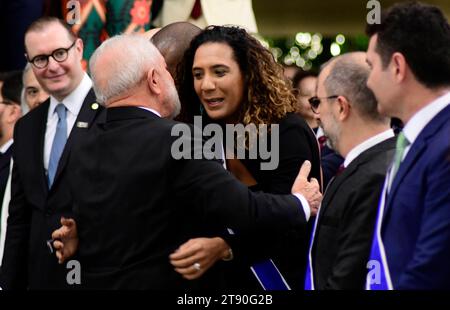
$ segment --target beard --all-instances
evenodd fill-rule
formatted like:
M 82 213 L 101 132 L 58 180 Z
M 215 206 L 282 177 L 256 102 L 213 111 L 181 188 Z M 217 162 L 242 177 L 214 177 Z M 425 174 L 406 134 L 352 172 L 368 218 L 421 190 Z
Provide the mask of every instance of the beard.
M 320 123 L 321 126 L 327 139 L 327 145 L 332 149 L 337 152 L 338 152 L 337 146 L 338 146 L 339 137 L 341 132 L 341 128 L 333 116 L 333 121 L 328 124 L 328 126 L 324 126 L 323 122 Z
M 176 89 L 175 85 L 172 83 L 166 82 L 167 88 L 167 96 L 164 105 L 168 108 L 170 112 L 167 118 L 172 119 L 173 119 L 177 116 L 178 116 L 181 110 L 181 105 L 177 90 Z

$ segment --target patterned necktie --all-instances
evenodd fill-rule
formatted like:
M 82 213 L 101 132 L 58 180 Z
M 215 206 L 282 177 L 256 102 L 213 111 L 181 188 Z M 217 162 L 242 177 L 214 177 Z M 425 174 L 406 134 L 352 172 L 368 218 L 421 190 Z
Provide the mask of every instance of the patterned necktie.
M 395 177 L 396 173 L 397 173 L 401 162 L 402 162 L 404 154 L 406 148 L 410 143 L 405 136 L 403 132 L 400 132 L 400 133 L 397 138 L 396 147 L 396 149 L 392 171 L 392 175 L 391 179 L 392 181 Z
M 56 106 L 55 110 L 58 116 L 58 121 L 54 138 L 51 150 L 48 169 L 48 182 L 49 188 L 52 186 L 57 169 L 60 158 L 67 140 L 67 132 L 66 111 L 66 107 L 61 103 Z
M 338 168 L 337 173 L 336 171 L 336 176 L 338 176 L 342 174 L 346 168 L 345 167 L 343 162 Z

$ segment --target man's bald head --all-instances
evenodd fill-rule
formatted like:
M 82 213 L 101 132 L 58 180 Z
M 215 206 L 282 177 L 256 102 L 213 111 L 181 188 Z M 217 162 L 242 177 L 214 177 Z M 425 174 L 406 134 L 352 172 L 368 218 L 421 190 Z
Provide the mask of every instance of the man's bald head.
M 187 22 L 177 22 L 168 25 L 162 28 L 151 38 L 151 42 L 156 46 L 166 61 L 169 71 L 176 80 L 176 72 L 178 64 L 182 61 L 183 56 L 186 50 L 188 49 L 192 39 L 202 31 L 200 28 Z
M 164 68 L 164 60 L 154 45 L 143 37 L 139 35 L 121 35 L 115 36 L 105 41 L 99 46 L 91 57 L 89 66 L 94 85 L 94 89 L 99 103 L 107 105 L 112 98 L 116 98 L 122 96 L 127 93 L 132 93 L 134 88 L 144 81 L 148 71 L 153 68 L 157 68 L 162 71 Z M 134 46 L 130 50 L 128 46 Z
M 377 101 L 372 91 L 366 85 L 368 77 L 370 73 L 370 69 L 366 61 L 366 52 L 352 52 L 333 58 L 323 69 L 319 77 L 319 83 L 323 82 L 326 91 L 328 96 L 341 95 L 347 98 L 359 112 L 361 116 L 374 121 L 387 122 L 385 118 L 381 117 L 377 110 Z

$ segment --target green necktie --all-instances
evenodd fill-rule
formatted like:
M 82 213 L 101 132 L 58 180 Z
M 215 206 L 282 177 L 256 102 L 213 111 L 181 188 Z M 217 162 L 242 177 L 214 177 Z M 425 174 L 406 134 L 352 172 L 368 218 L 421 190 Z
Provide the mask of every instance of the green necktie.
M 400 132 L 400 133 L 397 138 L 396 147 L 396 149 L 394 161 L 392 172 L 392 180 L 394 180 L 396 174 L 403 159 L 404 153 L 406 148 L 410 143 L 405 136 L 403 132 Z

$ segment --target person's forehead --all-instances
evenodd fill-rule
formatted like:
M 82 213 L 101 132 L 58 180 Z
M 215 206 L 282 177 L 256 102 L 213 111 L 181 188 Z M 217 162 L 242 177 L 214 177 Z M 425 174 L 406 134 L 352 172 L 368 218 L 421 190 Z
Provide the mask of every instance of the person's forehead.
M 33 52 L 38 53 L 50 52 L 56 49 L 63 47 L 67 47 L 66 45 L 70 44 L 72 41 L 68 32 L 63 26 L 57 23 L 51 23 L 46 25 L 41 29 L 31 31 L 26 35 L 25 40 L 26 48 L 29 53 Z
M 208 56 L 208 60 L 223 61 L 227 61 L 236 62 L 234 56 L 234 52 L 231 46 L 224 42 L 208 42 L 199 46 L 195 54 L 195 61 L 203 61 Z
M 321 73 L 319 75 L 317 82 L 317 88 L 323 88 L 324 84 L 324 83 L 326 79 L 329 75 L 331 71 L 333 64 L 331 63 L 326 66 L 326 67 L 322 69 Z

